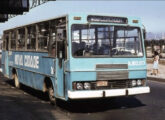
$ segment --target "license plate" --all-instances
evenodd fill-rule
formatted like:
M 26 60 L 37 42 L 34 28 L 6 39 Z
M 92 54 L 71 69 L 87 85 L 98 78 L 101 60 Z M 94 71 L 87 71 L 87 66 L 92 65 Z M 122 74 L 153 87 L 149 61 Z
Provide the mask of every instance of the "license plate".
M 108 81 L 97 81 L 97 86 L 108 86 Z

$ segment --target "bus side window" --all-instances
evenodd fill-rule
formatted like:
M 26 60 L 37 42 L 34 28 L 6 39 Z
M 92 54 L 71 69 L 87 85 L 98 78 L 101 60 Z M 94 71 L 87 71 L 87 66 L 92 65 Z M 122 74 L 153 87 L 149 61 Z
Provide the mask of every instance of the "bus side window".
M 53 33 L 50 35 L 49 46 L 49 55 L 53 57 L 56 57 L 56 46 L 55 33 Z
M 52 46 L 51 53 L 52 56 L 56 56 L 56 43 L 55 42 L 50 46 Z
M 9 36 L 6 36 L 5 42 L 6 46 L 5 44 L 6 47 L 6 50 L 9 50 Z
M 25 28 L 22 28 L 18 30 L 18 49 L 20 50 L 24 50 L 25 48 Z
M 56 37 L 57 43 L 57 57 L 60 59 L 62 59 L 66 57 L 65 54 L 65 45 L 66 39 L 65 41 L 66 37 L 66 34 L 65 36 L 66 32 L 65 29 L 57 29 L 57 37 L 56 35 L 57 39 Z
M 27 49 L 35 50 L 36 48 L 36 28 L 34 24 L 33 26 L 26 27 L 28 28 L 28 34 L 27 45 Z
M 2 43 L 3 47 L 3 50 L 5 50 L 6 44 L 6 38 L 4 37 L 6 37 L 4 33 L 3 38 L 3 45 Z
M 49 34 L 50 34 L 49 31 L 49 24 L 50 26 L 49 22 L 44 22 L 39 24 L 38 25 L 38 49 L 41 50 L 47 51 L 48 50 L 48 46 Z
M 3 50 L 9 50 L 9 33 L 4 33 L 3 40 Z
M 11 35 L 10 44 L 10 48 L 14 50 L 16 49 L 16 33 L 17 35 L 16 30 L 12 30 L 14 31 L 11 31 Z

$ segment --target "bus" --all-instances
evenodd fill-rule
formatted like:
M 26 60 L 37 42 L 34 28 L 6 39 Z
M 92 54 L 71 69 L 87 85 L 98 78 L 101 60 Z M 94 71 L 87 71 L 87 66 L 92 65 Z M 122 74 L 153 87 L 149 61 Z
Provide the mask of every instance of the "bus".
M 128 96 L 142 94 L 150 92 L 150 88 L 147 84 L 147 72 L 146 57 L 144 43 L 145 33 L 140 18 L 136 17 L 128 17 L 107 15 L 101 14 L 100 14 L 72 13 L 54 18 L 33 23 L 6 30 L 3 33 L 2 67 L 2 71 L 5 76 L 14 80 L 15 85 L 18 89 L 21 84 L 34 88 L 34 89 L 43 91 L 48 93 L 51 103 L 55 104 L 57 99 L 61 99 L 66 101 L 70 100 L 85 99 L 96 99 L 123 96 Z

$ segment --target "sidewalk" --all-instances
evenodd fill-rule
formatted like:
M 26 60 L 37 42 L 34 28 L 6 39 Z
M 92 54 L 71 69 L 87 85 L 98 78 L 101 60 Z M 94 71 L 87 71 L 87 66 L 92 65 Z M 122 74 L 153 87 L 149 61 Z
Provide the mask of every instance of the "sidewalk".
M 154 66 L 150 63 L 148 63 L 147 66 L 147 78 L 150 80 L 156 81 L 165 82 L 165 65 L 159 64 L 159 72 L 157 76 L 153 75 L 151 75 L 152 71 L 152 66 Z

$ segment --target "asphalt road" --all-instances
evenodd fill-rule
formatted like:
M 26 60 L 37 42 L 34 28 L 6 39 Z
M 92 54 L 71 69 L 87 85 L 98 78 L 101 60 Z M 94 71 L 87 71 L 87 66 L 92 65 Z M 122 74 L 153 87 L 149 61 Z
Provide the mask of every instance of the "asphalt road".
M 20 90 L 13 87 L 13 81 L 7 79 L 3 77 L 0 72 L 0 120 L 165 120 L 165 83 L 155 82 L 150 81 L 149 84 L 151 88 L 151 93 L 149 94 L 140 95 L 132 97 L 122 97 L 110 99 L 93 100 L 73 101 L 68 103 L 58 100 L 58 107 L 55 108 L 54 106 L 50 105 L 46 95 L 41 92 L 32 89 L 28 87 L 24 86 Z

